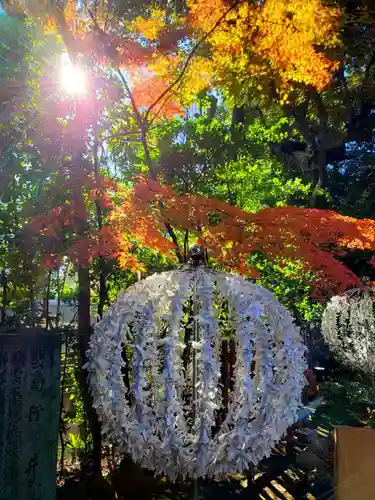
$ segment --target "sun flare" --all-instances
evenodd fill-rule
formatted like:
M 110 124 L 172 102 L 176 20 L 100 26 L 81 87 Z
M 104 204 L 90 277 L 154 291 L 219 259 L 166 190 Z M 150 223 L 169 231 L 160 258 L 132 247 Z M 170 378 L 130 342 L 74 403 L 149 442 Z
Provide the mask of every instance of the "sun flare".
M 63 90 L 69 94 L 78 95 L 82 95 L 87 91 L 87 87 L 86 76 L 83 70 L 77 66 L 73 65 L 68 55 L 66 53 L 61 56 L 60 81 L 60 83 Z

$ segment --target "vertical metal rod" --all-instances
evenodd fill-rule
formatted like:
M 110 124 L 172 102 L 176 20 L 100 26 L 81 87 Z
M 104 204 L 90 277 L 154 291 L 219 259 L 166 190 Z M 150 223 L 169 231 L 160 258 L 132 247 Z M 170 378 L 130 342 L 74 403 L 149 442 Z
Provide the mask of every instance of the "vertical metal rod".
M 190 258 L 189 260 L 194 270 L 193 299 L 193 315 L 194 319 L 193 330 L 193 342 L 199 342 L 199 322 L 198 318 L 199 312 L 199 307 L 197 289 L 197 285 L 199 277 L 198 274 L 199 265 L 204 261 L 204 251 L 200 245 L 195 245 L 189 249 L 190 254 Z M 192 378 L 192 383 L 193 387 L 192 394 L 193 401 L 192 408 L 193 423 L 195 423 L 197 416 L 197 405 L 198 393 L 197 389 L 198 377 L 198 371 L 196 349 L 193 347 L 192 358 L 192 367 L 193 371 Z M 198 477 L 194 481 L 194 488 L 193 499 L 198 500 L 199 494 L 199 488 Z
M 194 342 L 198 342 L 199 338 L 199 320 L 198 322 L 199 306 L 197 296 L 197 288 L 198 274 L 196 269 L 195 271 L 193 293 L 193 314 L 194 318 L 193 339 Z M 192 356 L 193 372 L 192 376 L 193 392 L 193 404 L 192 409 L 193 419 L 193 423 L 195 423 L 197 414 L 197 396 L 198 398 L 197 387 L 198 378 L 197 367 L 196 350 L 194 347 L 192 350 Z M 194 479 L 194 487 L 193 500 L 198 500 L 198 479 Z
M 194 321 L 193 326 L 194 324 L 193 333 L 193 342 L 198 342 L 199 336 L 199 321 L 198 323 L 199 306 L 197 300 L 197 281 L 198 277 L 197 275 L 197 271 L 195 271 L 193 293 L 193 311 Z M 193 420 L 195 421 L 196 417 L 196 413 L 197 407 L 196 409 L 197 395 L 197 380 L 198 376 L 197 372 L 197 368 L 196 349 L 192 348 L 192 356 L 193 372 L 192 376 L 193 380 L 192 382 L 193 386 Z
M 199 494 L 198 479 L 195 479 L 194 481 L 194 485 L 193 500 L 198 500 L 199 498 Z

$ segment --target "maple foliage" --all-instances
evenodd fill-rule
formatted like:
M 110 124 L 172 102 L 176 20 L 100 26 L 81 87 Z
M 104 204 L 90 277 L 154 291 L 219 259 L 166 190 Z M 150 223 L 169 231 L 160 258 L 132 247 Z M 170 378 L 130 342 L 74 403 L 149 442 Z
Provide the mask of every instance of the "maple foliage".
M 300 84 L 311 86 L 319 90 L 326 88 L 339 64 L 324 53 L 340 45 L 339 34 L 340 9 L 325 6 L 320 0 L 308 2 L 301 0 L 268 0 L 261 2 L 214 0 L 190 0 L 187 17 L 170 23 L 164 11 L 156 11 L 148 18 L 137 18 L 132 25 L 134 32 L 146 41 L 146 46 L 153 49 L 153 57 L 144 63 L 152 74 L 149 91 L 157 77 L 170 86 L 164 104 L 168 105 L 169 99 L 179 100 L 187 106 L 200 91 L 220 87 L 230 91 L 231 95 L 241 98 L 245 88 L 255 88 L 264 98 L 272 87 L 282 102 L 286 101 L 291 91 Z
M 245 87 L 266 90 L 273 86 L 281 101 L 285 101 L 290 91 L 301 83 L 322 89 L 328 85 L 338 63 L 328 58 L 321 49 L 328 49 L 339 45 L 338 33 L 340 13 L 338 9 L 324 6 L 320 0 L 267 0 L 261 3 L 238 0 L 231 2 L 224 0 L 189 0 L 187 16 L 171 19 L 163 9 L 152 9 L 147 18 L 138 17 L 120 29 L 115 20 L 109 34 L 105 28 L 109 19 L 104 6 L 96 9 L 94 18 L 90 10 L 85 13 L 74 0 L 69 0 L 63 10 L 50 7 L 44 11 L 34 12 L 33 3 L 27 0 L 23 2 L 10 2 L 13 7 L 19 3 L 25 11 L 41 18 L 45 31 L 61 33 L 69 51 L 73 54 L 92 54 L 99 58 L 101 63 L 125 69 L 133 80 L 132 89 L 138 110 L 148 116 L 151 110 L 155 120 L 160 117 L 181 114 L 182 107 L 190 104 L 199 92 L 217 87 L 223 87 L 239 98 Z
M 63 256 L 67 254 L 71 261 L 84 265 L 97 256 L 112 257 L 111 249 L 114 245 L 113 237 L 107 228 L 94 229 L 90 226 L 86 231 L 87 222 L 90 217 L 90 207 L 97 203 L 103 210 L 111 210 L 113 206 L 112 196 L 116 188 L 110 180 L 100 175 L 94 176 L 90 170 L 85 168 L 74 171 L 73 176 L 71 167 L 66 165 L 59 169 L 58 176 L 54 183 L 39 201 L 41 206 L 51 207 L 46 212 L 34 216 L 28 227 L 28 236 L 32 235 L 38 248 L 45 257 L 44 262 L 45 267 L 55 268 Z M 53 199 L 56 195 L 56 188 L 64 184 L 64 202 L 54 205 Z
M 248 257 L 253 253 L 262 253 L 282 266 L 286 260 L 298 261 L 305 270 L 313 273 L 315 279 L 310 284 L 317 299 L 332 293 L 340 293 L 353 286 L 363 287 L 361 280 L 336 258 L 354 249 L 367 249 L 375 252 L 375 221 L 343 216 L 331 210 L 308 209 L 289 206 L 263 209 L 256 213 L 250 213 L 219 200 L 197 195 L 179 195 L 171 187 L 146 178 L 140 178 L 133 190 L 129 191 L 105 178 L 87 175 L 85 181 L 87 196 L 72 197 L 69 203 L 53 209 L 47 214 L 35 217 L 30 227 L 33 233 L 37 233 L 44 243 L 43 250 L 46 267 L 55 267 L 60 257 L 67 254 L 72 261 L 87 265 L 93 259 L 99 256 L 117 259 L 121 267 L 135 271 L 144 269 L 133 252 L 134 242 L 144 247 L 149 247 L 174 260 L 178 249 L 175 242 L 171 241 L 166 231 L 166 223 L 194 235 L 216 261 L 229 269 L 254 278 L 258 278 L 258 271 L 248 263 Z M 98 201 L 108 212 L 108 222 L 99 229 L 93 230 L 83 236 L 79 232 L 80 222 L 88 218 L 87 199 L 93 202 Z M 64 230 L 68 229 L 80 238 L 68 238 L 68 247 L 62 246 Z M 115 205 L 107 191 L 115 192 L 122 203 Z M 77 176 L 72 180 L 77 183 Z
M 102 63 L 126 69 L 132 83 L 130 96 L 146 118 L 151 108 L 155 116 L 169 116 L 181 113 L 182 106 L 203 89 L 217 86 L 230 87 L 234 96 L 243 83 L 254 77 L 260 85 L 267 85 L 272 78 L 281 94 L 286 93 L 296 84 L 303 83 L 321 89 L 327 86 L 336 65 L 317 48 L 338 45 L 336 33 L 339 14 L 337 10 L 323 6 L 319 0 L 303 1 L 270 0 L 260 3 L 219 0 L 191 0 L 187 17 L 171 23 L 162 10 L 149 19 L 138 18 L 121 33 L 105 34 L 100 20 L 81 22 L 73 1 L 68 3 L 63 18 L 75 43 L 74 47 L 82 54 L 94 54 Z M 50 266 L 54 266 L 63 251 L 80 264 L 98 256 L 118 258 L 122 266 L 134 269 L 139 265 L 132 253 L 133 239 L 145 246 L 150 246 L 172 258 L 177 247 L 166 235 L 166 223 L 197 235 L 218 261 L 246 274 L 255 273 L 247 264 L 247 255 L 261 251 L 271 259 L 300 259 L 316 278 L 313 285 L 317 292 L 334 288 L 341 291 L 352 285 L 359 285 L 358 278 L 334 257 L 355 247 L 374 250 L 374 222 L 351 219 L 329 211 L 308 210 L 291 207 L 265 209 L 253 215 L 219 201 L 199 196 L 177 195 L 172 188 L 149 180 L 138 183 L 131 195 L 122 193 L 119 186 L 107 186 L 104 178 L 92 175 L 92 165 L 86 168 L 83 162 L 81 170 L 61 168 L 59 174 L 70 196 L 68 200 L 35 219 L 32 225 L 43 241 L 42 245 Z M 109 223 L 99 229 L 81 230 L 90 215 L 90 206 L 96 203 L 111 213 Z M 123 202 L 120 208 L 113 205 L 107 190 L 121 192 Z M 61 29 L 61 16 L 47 11 L 47 18 L 55 16 L 56 26 Z M 90 109 L 86 109 L 87 123 L 93 120 Z M 53 206 L 50 199 L 46 206 Z
M 235 7 L 230 10 L 223 21 L 206 40 L 210 47 L 211 64 L 214 78 L 219 82 L 234 90 L 234 86 L 247 80 L 252 76 L 257 77 L 258 86 L 267 88 L 271 78 L 281 96 L 286 93 L 296 84 L 302 83 L 322 89 L 329 83 L 333 72 L 337 67 L 337 63 L 327 58 L 317 47 L 332 47 L 338 45 L 339 10 L 324 6 L 320 0 L 314 0 L 307 2 L 303 0 L 267 0 L 263 2 L 234 2 Z M 189 21 L 198 33 L 207 34 L 211 30 L 216 19 L 225 14 L 230 4 L 225 0 L 215 0 L 208 2 L 201 0 L 190 0 L 189 5 L 190 12 Z
M 28 208 L 28 216 L 31 220 L 25 231 L 25 241 L 34 246 L 36 251 L 43 255 L 44 267 L 55 268 L 64 256 L 68 256 L 71 261 L 82 266 L 87 266 L 91 260 L 99 256 L 112 257 L 111 248 L 117 245 L 108 230 L 95 222 L 95 213 L 99 209 L 103 215 L 112 210 L 118 188 L 116 184 L 93 168 L 93 161 L 87 156 L 85 136 L 94 118 L 93 111 L 93 102 L 75 102 L 77 115 L 61 127 L 60 148 L 60 158 L 55 164 L 55 171 L 40 194 L 38 202 Z M 57 110 L 52 107 L 48 122 L 50 129 L 48 136 L 56 143 L 58 138 L 52 134 L 54 121 L 59 122 L 52 112 Z M 37 127 L 35 132 L 48 132 Z M 100 102 L 97 101 L 95 107 L 100 110 Z
M 133 86 L 132 93 L 133 98 L 138 109 L 148 110 L 157 100 L 159 96 L 168 89 L 168 83 L 158 75 L 149 73 L 149 72 L 132 71 L 131 74 Z M 175 98 L 171 98 L 166 102 L 162 101 L 154 107 L 154 112 L 155 116 L 159 115 L 163 117 L 170 117 L 183 114 L 183 109 L 179 100 Z
M 176 246 L 166 235 L 165 226 L 166 222 L 197 236 L 201 244 L 208 249 L 217 262 L 241 273 L 257 277 L 256 270 L 247 264 L 247 258 L 251 253 L 260 252 L 266 255 L 269 259 L 281 262 L 286 259 L 299 260 L 305 267 L 306 271 L 312 271 L 315 277 L 314 282 L 310 283 L 317 297 L 333 292 L 339 293 L 350 287 L 363 285 L 359 278 L 336 258 L 353 249 L 364 249 L 375 250 L 375 220 L 361 220 L 343 216 L 331 210 L 308 209 L 292 207 L 265 208 L 257 213 L 249 213 L 221 201 L 200 196 L 186 195 L 179 195 L 169 186 L 148 179 L 144 179 L 137 183 L 133 191 L 125 197 L 123 204 L 111 213 L 111 229 L 120 242 L 120 235 L 131 234 L 142 245 L 152 247 L 172 258 Z

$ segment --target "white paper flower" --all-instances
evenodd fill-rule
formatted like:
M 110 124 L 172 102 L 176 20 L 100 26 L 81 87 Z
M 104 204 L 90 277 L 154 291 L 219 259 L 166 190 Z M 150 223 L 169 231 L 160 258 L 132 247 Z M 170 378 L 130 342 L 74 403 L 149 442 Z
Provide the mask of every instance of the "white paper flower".
M 113 441 L 143 466 L 171 479 L 208 476 L 224 477 L 244 470 L 270 454 L 271 448 L 296 419 L 304 384 L 305 352 L 298 329 L 289 313 L 269 291 L 238 276 L 216 272 L 198 267 L 158 274 L 141 281 L 120 295 L 112 308 L 96 326 L 90 344 L 87 367 L 95 407 L 102 422 L 104 436 Z M 225 366 L 223 329 L 235 347 L 235 358 L 232 387 L 228 398 L 228 381 L 223 385 Z M 124 369 L 129 373 L 129 390 L 124 383 Z M 125 362 L 122 355 L 124 345 L 127 354 Z M 194 327 L 200 337 L 194 340 Z
M 324 312 L 322 319 L 322 331 L 324 338 L 332 350 L 343 363 L 357 370 L 361 370 L 369 374 L 375 375 L 375 320 L 374 305 L 372 300 L 367 294 L 361 295 L 357 294 L 352 296 L 345 295 L 339 296 L 334 296 L 329 302 Z

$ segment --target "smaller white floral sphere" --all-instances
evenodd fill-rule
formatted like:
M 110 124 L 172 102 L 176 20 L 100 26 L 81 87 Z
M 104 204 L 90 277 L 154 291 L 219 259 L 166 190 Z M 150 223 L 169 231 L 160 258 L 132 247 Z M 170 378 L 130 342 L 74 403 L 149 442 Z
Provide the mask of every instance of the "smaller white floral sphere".
M 290 425 L 296 421 L 304 384 L 305 350 L 299 331 L 289 313 L 269 291 L 238 276 L 198 267 L 157 274 L 137 283 L 120 295 L 112 308 L 96 326 L 90 344 L 87 366 L 94 404 L 102 423 L 102 433 L 144 467 L 173 479 L 209 476 L 222 477 L 245 470 L 270 454 L 271 447 L 277 443 Z M 230 390 L 225 380 L 224 340 L 229 338 L 234 348 L 233 374 Z
M 335 296 L 329 301 L 322 317 L 322 333 L 325 340 L 333 352 L 341 362 L 356 370 L 360 370 L 369 374 L 375 374 L 375 321 L 374 304 L 372 298 L 367 294 L 358 294 L 351 296 L 347 295 Z

